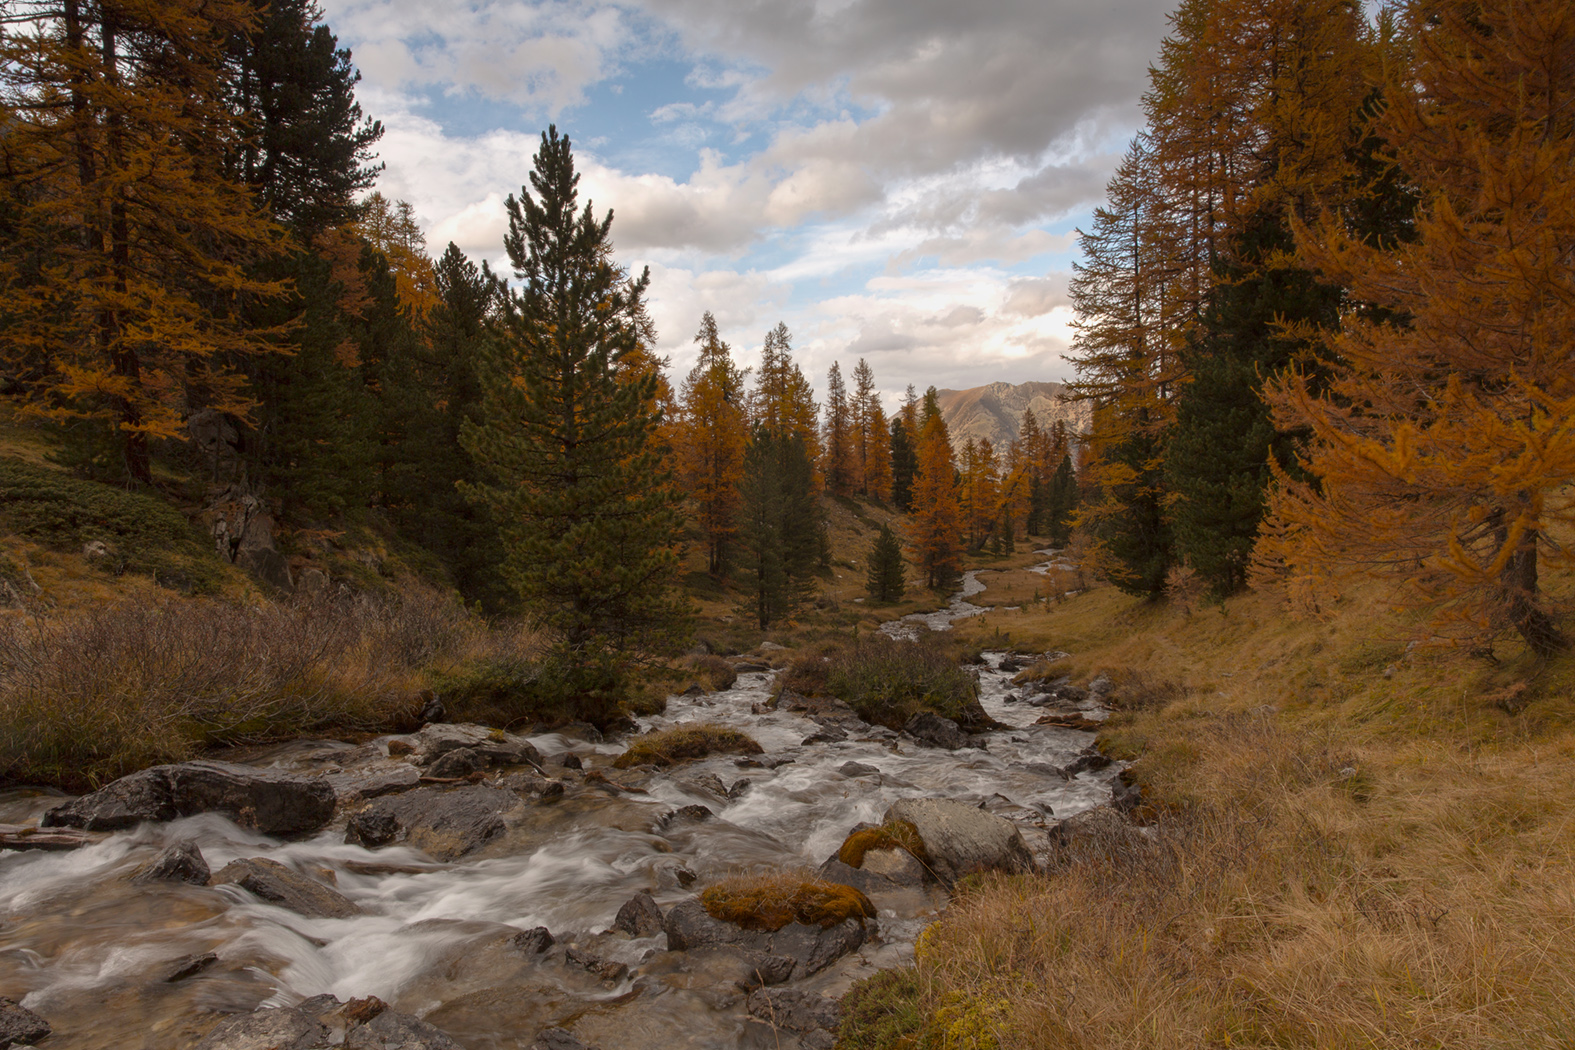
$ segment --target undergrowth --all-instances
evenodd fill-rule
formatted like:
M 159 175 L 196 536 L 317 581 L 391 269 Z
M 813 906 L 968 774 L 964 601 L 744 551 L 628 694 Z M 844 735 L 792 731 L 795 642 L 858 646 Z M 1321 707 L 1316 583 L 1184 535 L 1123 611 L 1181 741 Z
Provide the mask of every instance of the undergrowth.
M 927 710 L 970 727 L 989 723 L 978 701 L 978 685 L 973 673 L 959 662 L 971 656 L 964 645 L 939 632 L 924 632 L 917 641 L 895 640 L 881 633 L 870 633 L 851 641 L 833 641 L 810 649 L 797 657 L 781 680 L 785 688 L 808 695 L 831 695 L 849 704 L 866 721 L 900 730 L 914 714 Z

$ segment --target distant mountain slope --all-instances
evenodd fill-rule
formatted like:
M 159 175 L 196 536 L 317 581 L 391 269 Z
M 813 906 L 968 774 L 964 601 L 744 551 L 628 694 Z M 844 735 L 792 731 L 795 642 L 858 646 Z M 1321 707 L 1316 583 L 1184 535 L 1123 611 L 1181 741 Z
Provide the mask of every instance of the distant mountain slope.
M 1064 419 L 1073 431 L 1082 430 L 1087 417 L 1087 405 L 1062 403 L 1059 399 L 1065 384 L 1054 382 L 1030 382 L 1014 385 L 1003 382 L 997 382 L 966 390 L 938 390 L 939 402 L 955 448 L 959 449 L 969 439 L 988 438 L 998 449 L 1016 438 L 1023 411 L 1030 407 L 1042 427 L 1048 428 L 1056 419 Z

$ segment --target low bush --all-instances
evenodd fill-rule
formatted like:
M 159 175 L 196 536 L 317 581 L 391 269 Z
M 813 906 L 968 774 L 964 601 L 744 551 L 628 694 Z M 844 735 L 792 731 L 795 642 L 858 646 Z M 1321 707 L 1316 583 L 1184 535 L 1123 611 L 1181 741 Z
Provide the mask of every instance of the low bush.
M 881 971 L 855 982 L 841 1000 L 842 1017 L 836 1045 L 844 1050 L 915 1050 L 921 1045 L 918 1040 L 925 1032 L 927 1014 L 923 1005 L 923 989 L 918 971 L 910 967 Z
M 710 691 L 721 691 L 730 688 L 738 679 L 738 672 L 729 661 L 720 656 L 709 654 L 687 657 L 684 664 L 692 670 L 703 686 Z
M 776 873 L 768 875 L 736 876 L 710 887 L 701 894 L 701 903 L 713 918 L 735 924 L 746 930 L 774 932 L 793 922 L 830 928 L 853 918 L 863 925 L 864 919 L 876 917 L 876 910 L 868 898 L 855 888 L 793 873 Z
M 958 663 L 967 654 L 958 642 L 937 632 L 927 632 L 914 641 L 899 641 L 878 633 L 863 636 L 855 641 L 822 646 L 798 656 L 783 679 L 784 687 L 809 695 L 832 695 L 849 704 L 866 721 L 899 730 L 916 712 L 929 711 L 971 727 L 987 725 L 989 720 L 978 702 L 978 684 L 973 674 Z
M 687 723 L 638 737 L 613 764 L 621 769 L 644 764 L 667 766 L 720 753 L 755 754 L 763 753 L 761 746 L 745 733 L 727 726 L 710 723 Z

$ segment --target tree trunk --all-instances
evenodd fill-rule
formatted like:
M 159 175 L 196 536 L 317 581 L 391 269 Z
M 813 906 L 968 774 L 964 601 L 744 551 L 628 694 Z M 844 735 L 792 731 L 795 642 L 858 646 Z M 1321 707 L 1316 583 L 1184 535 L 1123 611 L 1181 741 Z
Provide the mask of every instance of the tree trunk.
M 1530 648 L 1539 656 L 1546 657 L 1568 650 L 1571 646 L 1569 638 L 1561 632 L 1548 612 L 1538 603 L 1538 531 L 1528 529 L 1521 537 L 1517 546 L 1500 575 L 1505 611 L 1508 619 Z

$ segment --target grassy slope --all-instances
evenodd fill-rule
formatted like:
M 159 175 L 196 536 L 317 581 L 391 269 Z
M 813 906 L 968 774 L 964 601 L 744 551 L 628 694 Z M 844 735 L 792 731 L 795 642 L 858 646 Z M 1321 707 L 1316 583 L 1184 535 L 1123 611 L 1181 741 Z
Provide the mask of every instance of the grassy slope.
M 916 980 L 893 982 L 887 1018 L 901 1035 L 878 1036 L 867 1022 L 845 1037 L 847 1047 L 1575 1047 L 1575 719 L 1575 657 L 1543 663 L 1501 647 L 1499 665 L 1453 653 L 1405 652 L 1410 625 L 1361 592 L 1346 597 L 1325 621 L 1292 619 L 1269 595 L 1253 594 L 1193 613 L 1141 603 L 1103 587 L 1054 606 L 994 613 L 962 629 L 981 641 L 1070 651 L 1080 677 L 1111 670 L 1127 703 L 1100 738 L 1105 750 L 1128 759 L 1145 788 L 1152 838 L 1097 837 L 1075 848 L 1052 877 L 988 880 L 957 902 L 921 942 Z

